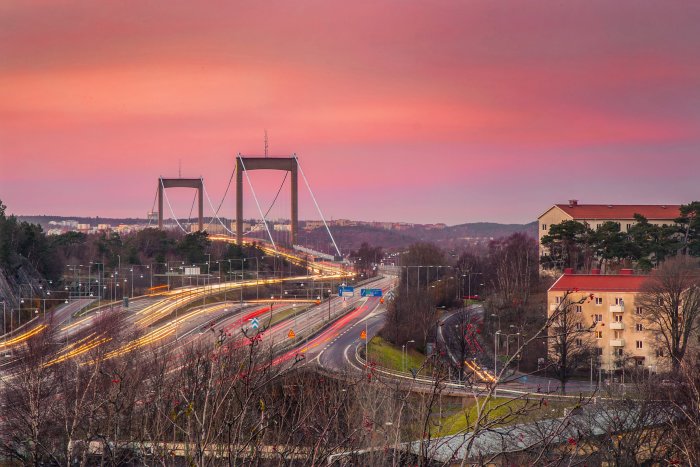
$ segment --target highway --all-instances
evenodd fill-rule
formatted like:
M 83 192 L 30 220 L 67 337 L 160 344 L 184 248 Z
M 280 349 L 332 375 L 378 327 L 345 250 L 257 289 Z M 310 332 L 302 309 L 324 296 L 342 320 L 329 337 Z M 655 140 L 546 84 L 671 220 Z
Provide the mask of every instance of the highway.
M 132 300 L 128 308 L 114 304 L 91 310 L 82 318 L 71 319 L 72 313 L 79 308 L 78 303 L 60 315 L 62 324 L 55 336 L 56 341 L 64 343 L 48 363 L 50 365 L 83 355 L 100 345 L 111 342 L 114 336 L 105 330 L 99 331 L 102 317 L 118 315 L 122 318 L 121 329 L 141 330 L 139 335 L 109 351 L 104 357 L 111 358 L 156 345 L 166 346 L 177 352 L 200 339 L 206 342 L 223 342 L 227 345 L 242 346 L 248 342 L 246 335 L 253 335 L 252 318 L 259 320 L 259 339 L 282 354 L 274 363 L 279 364 L 290 360 L 293 356 L 313 352 L 368 308 L 363 304 L 369 300 L 379 303 L 379 299 L 368 299 L 358 296 L 345 299 L 333 296 L 320 304 L 315 300 L 296 299 L 288 300 L 266 300 L 230 301 L 208 304 L 203 301 L 209 296 L 218 295 L 223 291 L 255 286 L 256 280 L 233 283 L 211 284 L 204 286 L 175 289 L 160 296 L 147 296 Z M 341 275 L 321 275 L 261 280 L 260 285 L 286 281 L 342 279 Z M 41 322 L 27 332 L 3 343 L 8 348 L 22 344 L 25 339 L 43 330 L 45 325 Z M 388 287 L 392 281 L 388 279 L 378 279 L 366 285 L 374 287 Z M 329 324 L 329 314 L 331 323 L 330 332 L 322 330 Z M 8 370 L 8 360 L 3 365 Z M 290 331 L 295 334 L 290 338 Z

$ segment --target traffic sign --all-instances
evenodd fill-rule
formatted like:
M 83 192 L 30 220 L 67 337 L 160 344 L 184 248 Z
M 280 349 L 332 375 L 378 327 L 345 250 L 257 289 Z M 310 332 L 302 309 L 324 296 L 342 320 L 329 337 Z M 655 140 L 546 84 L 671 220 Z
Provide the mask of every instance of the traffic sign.
M 364 297 L 382 297 L 383 294 L 382 289 L 375 288 L 369 289 L 362 288 L 361 291 L 361 296 Z
M 362 330 L 360 335 L 360 339 L 365 340 L 366 340 L 367 336 L 366 331 L 364 330 Z
M 338 289 L 338 296 L 341 297 L 353 297 L 354 295 L 354 287 L 350 286 L 339 286 Z
M 294 329 L 290 329 L 288 333 L 288 338 L 292 339 L 295 338 L 295 334 L 293 330 Z
M 253 329 L 258 329 L 259 325 L 259 320 L 255 317 L 251 319 L 251 324 Z

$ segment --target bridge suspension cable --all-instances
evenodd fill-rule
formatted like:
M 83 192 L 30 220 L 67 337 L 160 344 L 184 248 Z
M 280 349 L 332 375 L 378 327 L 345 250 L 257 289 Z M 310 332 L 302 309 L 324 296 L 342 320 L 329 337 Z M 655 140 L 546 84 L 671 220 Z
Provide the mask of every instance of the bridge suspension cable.
M 285 170 L 285 174 L 281 184 L 278 190 L 278 191 L 269 207 L 265 214 L 265 216 L 269 215 L 269 214 L 278 198 L 286 180 L 290 172 L 286 171 Z
M 233 233 L 224 223 L 218 216 L 218 210 L 217 210 L 214 215 L 215 216 L 210 219 L 210 221 L 207 225 L 207 227 L 211 225 L 213 220 L 217 219 L 222 227 L 228 232 L 232 235 L 233 235 Z M 205 195 L 212 210 L 213 211 L 214 209 L 213 205 L 206 189 L 206 187 L 203 183 L 203 190 Z
M 298 159 L 296 154 L 292 155 L 296 161 L 303 179 L 314 203 L 320 216 L 323 223 L 330 237 L 338 255 L 338 256 L 342 256 L 333 236 L 322 213 L 315 197 Z
M 197 197 L 197 193 L 195 192 L 194 194 L 190 212 L 189 211 L 188 219 L 188 223 L 191 223 L 191 220 L 192 212 L 194 208 Z
M 152 214 L 154 211 L 156 205 L 158 193 L 158 189 L 156 189 L 152 206 L 151 210 L 149 214 Z M 149 228 L 152 222 L 154 216 L 150 215 L 149 216 L 147 228 Z
M 269 237 L 273 247 L 276 252 L 277 248 L 268 226 L 265 215 L 263 213 L 260 204 L 256 195 L 249 176 L 244 164 L 242 156 L 239 153 L 238 157 L 240 161 L 247 180 L 257 207 L 262 218 L 264 225 Z
M 209 203 L 211 207 L 214 214 L 207 224 L 207 227 L 210 226 L 215 218 L 217 219 L 224 229 L 233 235 L 233 233 L 230 229 L 226 227 L 222 221 L 218 216 L 218 212 L 219 212 L 225 200 L 228 193 L 234 176 L 236 172 L 236 166 L 235 164 L 224 194 L 220 203 L 219 204 L 218 208 L 214 211 L 213 205 L 207 193 L 207 198 L 209 199 Z M 205 193 L 206 195 L 206 188 Z
M 179 222 L 175 214 L 171 204 L 167 195 L 167 191 L 164 186 L 162 176 L 159 180 L 161 185 L 166 202 L 170 210 L 172 216 L 176 223 L 182 231 L 186 234 L 187 234 L 187 232 Z

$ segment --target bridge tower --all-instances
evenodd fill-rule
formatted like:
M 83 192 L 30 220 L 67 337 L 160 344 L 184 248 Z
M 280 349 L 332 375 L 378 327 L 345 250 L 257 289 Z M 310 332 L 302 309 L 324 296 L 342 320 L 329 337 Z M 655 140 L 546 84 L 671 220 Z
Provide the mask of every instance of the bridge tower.
M 253 170 L 281 170 L 290 172 L 291 180 L 291 241 L 292 245 L 297 244 L 298 224 L 298 163 L 296 157 L 251 157 L 238 155 L 236 164 L 236 236 L 238 244 L 242 244 L 243 236 L 243 172 Z
M 163 201 L 164 189 L 181 187 L 197 189 L 198 207 L 198 223 L 199 231 L 203 231 L 203 180 L 200 178 L 196 179 L 174 178 L 166 178 L 160 177 L 158 183 L 158 228 L 163 229 Z

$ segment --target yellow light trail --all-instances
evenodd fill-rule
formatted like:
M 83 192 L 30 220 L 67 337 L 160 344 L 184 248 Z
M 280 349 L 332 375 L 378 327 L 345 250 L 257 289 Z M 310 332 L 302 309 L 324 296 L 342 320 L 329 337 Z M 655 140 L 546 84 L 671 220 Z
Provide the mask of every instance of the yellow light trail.
M 32 337 L 38 334 L 48 327 L 42 323 L 28 331 L 13 338 L 0 342 L 0 348 L 5 347 L 10 347 L 23 342 Z
M 497 379 L 489 373 L 485 371 L 471 361 L 465 360 L 464 362 L 467 367 L 474 373 L 483 381 L 488 382 L 493 382 Z
M 197 316 L 225 309 L 229 305 L 223 304 L 218 304 L 192 311 L 174 320 L 167 323 L 139 338 L 126 344 L 120 348 L 106 354 L 105 358 L 112 358 L 126 354 L 136 349 L 158 341 L 174 333 L 176 328 L 181 324 Z
M 112 338 L 108 337 L 101 337 L 89 341 L 60 356 L 53 359 L 45 364 L 45 366 L 50 366 L 67 360 L 73 358 L 101 345 L 112 340 Z

